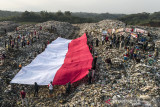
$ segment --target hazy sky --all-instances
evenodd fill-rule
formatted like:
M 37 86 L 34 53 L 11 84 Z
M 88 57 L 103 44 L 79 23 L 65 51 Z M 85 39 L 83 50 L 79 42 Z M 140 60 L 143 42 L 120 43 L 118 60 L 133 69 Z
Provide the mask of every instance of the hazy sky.
M 112 13 L 127 13 L 127 14 L 131 13 L 150 12 L 150 13 L 160 11 L 160 0 L 0 0 L 0 10 L 4 10 L 19 11 L 26 11 L 24 10 L 33 11 L 40 11 L 44 10 L 50 12 L 56 12 L 59 10 L 63 11 L 80 12 L 88 12 L 103 13 L 107 12 Z

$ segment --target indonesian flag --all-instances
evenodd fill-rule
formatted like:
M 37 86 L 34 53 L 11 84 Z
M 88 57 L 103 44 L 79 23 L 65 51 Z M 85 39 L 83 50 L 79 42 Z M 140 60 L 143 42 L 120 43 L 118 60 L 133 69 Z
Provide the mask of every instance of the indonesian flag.
M 107 31 L 105 29 L 103 32 L 102 30 L 102 35 L 107 35 Z
M 132 28 L 125 28 L 126 33 L 127 32 L 131 32 L 132 30 Z
M 108 29 L 107 32 L 110 34 L 112 34 L 112 29 Z
M 135 32 L 138 32 L 143 34 L 144 33 L 149 33 L 147 31 L 142 29 L 136 28 L 135 27 Z
M 125 31 L 124 30 L 124 28 L 119 28 L 121 29 L 117 29 L 116 32 L 116 33 L 121 32 Z
M 47 85 L 51 82 L 49 81 L 53 81 L 53 85 L 64 85 L 69 82 L 73 83 L 79 80 L 80 80 L 87 75 L 89 71 L 88 70 L 92 68 L 92 63 L 93 59 L 92 55 L 89 50 L 87 43 L 87 38 L 85 33 L 84 35 L 76 39 L 72 40 L 61 38 L 60 37 L 58 38 L 50 44 L 49 44 L 45 50 L 45 51 L 40 54 L 28 65 L 22 68 L 16 75 L 12 80 L 11 83 L 25 84 L 29 84 L 31 85 L 35 83 L 33 82 L 37 82 L 38 85 Z
M 134 33 L 131 33 L 131 37 L 132 35 L 135 39 L 136 37 L 137 39 L 138 35 Z

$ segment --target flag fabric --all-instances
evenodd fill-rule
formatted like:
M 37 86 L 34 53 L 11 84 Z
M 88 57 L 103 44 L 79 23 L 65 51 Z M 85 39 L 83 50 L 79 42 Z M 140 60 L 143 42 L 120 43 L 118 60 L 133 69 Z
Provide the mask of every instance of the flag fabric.
M 129 34 L 132 30 L 132 28 L 125 28 L 125 32 L 129 32 Z
M 111 36 L 112 32 L 112 29 L 108 29 L 107 31 Z
M 116 30 L 116 33 L 121 32 L 125 31 L 124 30 L 124 28 L 120 28 Z
M 102 35 L 107 35 L 107 31 L 105 29 L 103 32 L 102 30 Z
M 35 81 L 39 85 L 47 85 L 51 82 L 49 81 L 53 81 L 53 85 L 64 85 L 69 82 L 73 83 L 81 79 L 87 75 L 89 71 L 88 70 L 92 68 L 92 64 L 93 58 L 89 50 L 87 43 L 87 38 L 85 33 L 84 35 L 76 39 L 72 40 L 61 38 L 60 37 L 58 38 L 50 44 L 49 44 L 45 50 L 45 51 L 40 54 L 28 65 L 22 68 L 11 81 L 10 83 L 26 84 L 33 85 Z
M 144 33 L 149 33 L 147 31 L 142 29 L 136 28 L 135 27 L 135 32 L 138 32 L 143 34 Z
M 131 33 L 131 37 L 132 35 L 135 39 L 136 37 L 137 39 L 138 35 L 134 33 Z

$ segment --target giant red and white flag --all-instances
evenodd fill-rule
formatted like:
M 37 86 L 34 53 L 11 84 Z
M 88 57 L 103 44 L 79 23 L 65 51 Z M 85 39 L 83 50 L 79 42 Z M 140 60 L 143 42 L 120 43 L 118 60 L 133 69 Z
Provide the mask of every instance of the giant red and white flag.
M 33 82 L 37 82 L 40 85 L 48 85 L 52 80 L 54 85 L 64 85 L 69 82 L 73 83 L 81 79 L 87 75 L 89 71 L 88 70 L 92 68 L 92 64 L 93 58 L 89 50 L 87 43 L 87 38 L 85 33 L 84 35 L 76 39 L 72 40 L 70 40 L 62 38 L 58 38 L 50 44 L 49 44 L 45 50 L 45 51 L 40 54 L 28 65 L 22 68 L 16 75 L 12 80 L 11 83 L 25 84 L 29 84 L 31 85 L 35 83 Z

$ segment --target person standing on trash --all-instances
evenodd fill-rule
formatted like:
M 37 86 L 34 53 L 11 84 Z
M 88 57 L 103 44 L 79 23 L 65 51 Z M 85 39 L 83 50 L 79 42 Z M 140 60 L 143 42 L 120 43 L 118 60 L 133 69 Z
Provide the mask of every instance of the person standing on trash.
M 19 69 L 21 69 L 22 68 L 22 64 L 19 64 Z
M 34 84 L 34 91 L 35 89 L 34 93 L 34 97 L 38 97 L 39 86 L 38 85 L 36 81 Z
M 136 49 L 133 54 L 134 61 L 135 59 L 136 61 L 137 55 Z
M 7 42 L 5 40 L 5 47 L 6 49 Z
M 96 47 L 98 47 L 99 43 L 99 41 L 97 37 L 96 39 Z
M 91 70 L 89 70 L 88 77 L 88 84 L 91 84 L 92 78 L 92 74 Z
M 92 71 L 92 81 L 91 79 L 92 83 L 93 83 L 95 79 L 94 77 L 95 73 L 95 70 L 91 69 Z
M 48 39 L 47 44 L 48 45 L 50 43 Z
M 126 51 L 124 55 L 124 62 L 127 62 L 129 55 L 127 51 Z
M 11 40 L 11 47 L 14 48 L 14 42 L 15 41 Z
M 49 88 L 49 96 L 52 97 L 53 91 L 53 87 L 52 80 L 48 86 Z
M 66 94 L 68 95 L 70 93 L 71 87 L 71 83 L 69 83 L 71 82 L 67 83 Z
M 8 32 L 6 31 L 8 30 L 4 29 L 5 34 Z
M 97 54 L 95 54 L 93 61 L 93 69 L 95 70 L 96 69 L 97 59 Z
M 101 38 L 102 40 L 102 45 L 104 45 L 105 36 L 103 34 Z
M 112 63 L 110 58 L 107 58 L 105 61 L 108 65 L 112 66 Z
M 40 30 L 42 30 L 42 26 L 40 26 Z
M 119 36 L 116 41 L 116 48 L 119 48 L 120 38 Z
M 16 48 L 18 49 L 19 48 L 18 44 L 18 40 L 16 43 Z
M 25 105 L 28 106 L 27 100 L 26 97 L 26 91 L 25 93 L 24 89 L 23 87 L 20 93 L 22 102 L 22 106 L 24 106 L 24 101 L 25 103 Z
M 156 59 L 157 58 L 159 53 L 158 52 L 157 47 L 154 52 L 154 59 Z
M 22 38 L 21 40 L 21 45 L 22 49 L 24 45 L 24 42 Z
M 117 43 L 116 42 L 116 40 L 117 38 L 115 34 L 113 36 L 113 44 Z
M 133 57 L 134 49 L 134 46 L 130 51 L 130 59 L 134 58 Z
M 89 45 L 89 49 L 92 54 L 93 47 L 90 43 Z
M 2 58 L 4 61 L 5 62 L 6 55 L 3 53 L 2 56 Z
M 106 43 L 109 41 L 109 37 L 107 35 L 105 39 Z

